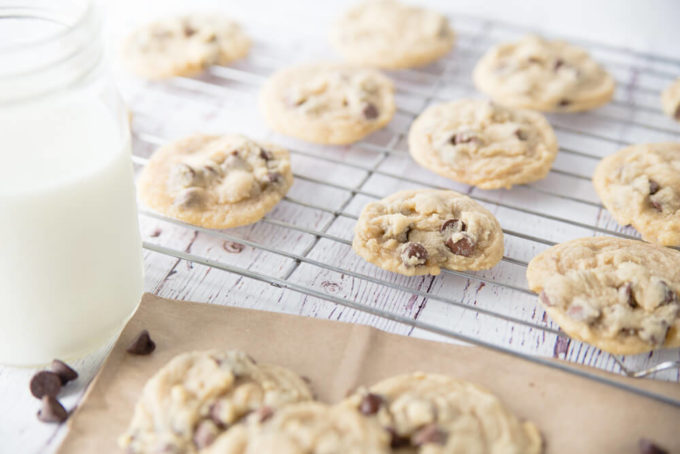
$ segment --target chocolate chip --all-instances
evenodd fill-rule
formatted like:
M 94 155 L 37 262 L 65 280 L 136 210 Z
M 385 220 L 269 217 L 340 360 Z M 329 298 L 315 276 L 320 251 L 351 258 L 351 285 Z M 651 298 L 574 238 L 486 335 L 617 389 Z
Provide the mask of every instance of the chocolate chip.
M 263 149 L 260 149 L 260 153 L 259 155 L 263 160 L 268 161 L 273 159 L 273 154 Z
M 222 420 L 220 413 L 221 413 L 221 404 L 219 400 L 210 407 L 209 414 L 210 419 L 214 422 L 217 427 L 223 430 L 227 428 L 226 422 Z
M 618 289 L 623 294 L 624 298 L 628 304 L 632 308 L 637 308 L 638 306 L 633 294 L 632 287 L 632 282 L 628 282 Z
M 472 238 L 467 235 L 465 235 L 456 241 L 450 238 L 445 242 L 446 245 L 453 254 L 468 257 L 472 255 L 474 251 L 476 245 Z
M 32 378 L 30 382 L 30 391 L 33 396 L 40 399 L 46 396 L 50 396 L 54 397 L 57 396 L 62 386 L 62 382 L 59 376 L 55 372 L 47 371 L 38 371 Z
M 655 200 L 650 199 L 650 204 L 653 208 L 659 212 L 661 212 L 663 211 L 663 207 L 661 203 Z
M 660 283 L 663 289 L 664 293 L 664 298 L 662 302 L 662 304 L 666 304 L 675 302 L 678 300 L 678 296 L 674 290 L 664 281 L 660 281 Z
M 201 188 L 191 187 L 186 189 L 179 194 L 175 200 L 175 204 L 184 208 L 196 207 L 202 205 L 204 199 L 205 191 Z
M 444 222 L 440 228 L 440 232 L 444 232 L 445 230 L 450 229 L 454 231 L 466 231 L 466 224 L 462 221 L 458 219 L 452 218 L 454 219 L 449 219 Z
M 545 290 L 542 290 L 539 296 L 540 301 L 546 306 L 550 307 L 554 306 L 554 305 L 549 298 L 546 293 Z
M 680 104 L 678 104 L 675 110 L 674 114 L 674 118 L 678 120 L 680 120 Z
M 655 181 L 651 179 L 649 179 L 649 194 L 652 195 L 656 194 L 660 189 L 660 185 Z
M 472 133 L 468 132 L 460 132 L 455 134 L 451 137 L 450 142 L 452 145 L 456 145 L 464 143 L 479 143 L 480 139 Z
M 212 421 L 208 420 L 204 420 L 199 423 L 194 432 L 193 441 L 197 448 L 201 449 L 205 448 L 210 445 L 214 442 L 217 436 L 217 429 Z
M 268 182 L 273 183 L 277 182 L 282 180 L 283 177 L 281 173 L 277 172 L 268 172 L 266 176 Z
M 398 434 L 395 429 L 391 427 L 387 427 L 385 430 L 389 433 L 390 437 L 390 448 L 400 448 L 404 447 L 409 446 L 411 442 L 409 438 Z
M 374 104 L 370 103 L 368 103 L 363 109 L 363 114 L 366 119 L 374 119 L 378 117 L 379 116 L 379 112 L 377 108 Z
M 126 350 L 129 353 L 135 355 L 149 355 L 154 351 L 156 346 L 154 342 L 150 337 L 148 330 L 142 330 L 133 341 Z
M 540 58 L 534 57 L 529 57 L 528 60 L 531 63 L 542 63 L 542 60 Z
M 274 415 L 274 411 L 271 407 L 267 406 L 263 406 L 256 410 L 255 413 L 256 420 L 261 423 L 264 422 L 269 419 Z
M 528 139 L 528 135 L 523 131 L 521 129 L 517 129 L 515 132 L 515 136 L 520 140 L 525 141 Z
M 401 254 L 401 258 L 405 265 L 418 265 L 423 264 L 426 262 L 429 255 L 426 249 L 422 244 L 415 242 L 406 243 Z
M 187 25 L 189 24 L 185 25 L 183 30 L 184 34 L 186 37 L 190 37 L 194 35 L 197 31 L 189 25 Z
M 565 107 L 570 105 L 571 103 L 571 101 L 567 99 L 562 99 L 558 102 L 558 106 L 561 107 Z
M 78 378 L 78 373 L 64 362 L 55 358 L 50 365 L 50 370 L 59 376 L 62 385 L 63 385 L 70 381 L 74 380 Z
M 640 454 L 668 454 L 668 451 L 661 447 L 657 445 L 649 439 L 641 438 L 638 442 L 639 450 Z
M 362 399 L 359 405 L 359 409 L 362 414 L 367 415 L 372 415 L 378 412 L 384 401 L 384 399 L 379 395 L 371 393 L 367 393 Z
M 58 400 L 54 397 L 49 395 L 44 395 L 41 400 L 42 405 L 40 409 L 37 413 L 37 418 L 41 421 L 47 423 L 60 423 L 64 421 L 68 418 L 68 413 Z
M 424 426 L 412 435 L 411 440 L 412 445 L 417 446 L 421 446 L 427 444 L 432 444 L 445 445 L 447 438 L 447 434 L 438 428 L 436 424 L 432 423 Z
M 239 150 L 233 150 L 229 153 L 233 156 L 239 156 Z
M 554 64 L 553 69 L 554 71 L 558 71 L 560 67 L 561 67 L 566 63 L 561 59 L 557 59 Z
M 159 237 L 162 233 L 162 231 L 160 228 L 156 228 L 150 233 L 150 237 L 155 238 Z

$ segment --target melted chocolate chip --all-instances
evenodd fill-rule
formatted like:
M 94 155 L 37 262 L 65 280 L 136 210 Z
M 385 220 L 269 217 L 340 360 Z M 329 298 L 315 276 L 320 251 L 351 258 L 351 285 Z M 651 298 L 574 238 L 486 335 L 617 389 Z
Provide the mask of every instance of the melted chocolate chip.
M 64 362 L 55 358 L 50 365 L 50 370 L 59 376 L 62 384 L 63 385 L 70 381 L 74 380 L 78 378 L 78 373 Z
M 480 139 L 472 133 L 466 132 L 460 132 L 455 134 L 451 137 L 450 142 L 452 145 L 456 145 L 460 144 L 473 142 L 474 143 L 478 143 Z
M 37 414 L 37 418 L 41 421 L 47 423 L 60 423 L 64 421 L 68 418 L 68 413 L 58 400 L 54 396 L 44 395 L 41 400 L 42 405 Z
M 268 182 L 273 183 L 280 182 L 283 178 L 282 174 L 278 172 L 268 172 L 266 176 Z
M 571 101 L 567 99 L 562 99 L 558 102 L 558 106 L 561 107 L 566 107 L 570 105 L 571 103 Z
M 656 194 L 660 189 L 660 186 L 655 180 L 649 179 L 649 194 L 652 195 Z
M 263 149 L 260 149 L 260 151 L 259 155 L 263 160 L 268 161 L 273 159 L 273 154 Z
M 650 204 L 653 208 L 659 212 L 661 212 L 663 211 L 663 207 L 661 203 L 655 200 L 650 199 Z
M 428 258 L 429 255 L 426 249 L 422 244 L 415 242 L 408 242 L 405 246 L 401 254 L 401 258 L 405 265 L 417 265 L 424 264 Z
M 379 116 L 379 112 L 377 108 L 374 104 L 370 103 L 366 104 L 362 111 L 365 118 L 370 120 L 373 119 L 377 118 Z
M 183 30 L 184 34 L 186 37 L 190 37 L 194 35 L 197 31 L 189 25 L 187 25 L 189 24 L 185 25 Z
M 201 188 L 194 187 L 190 187 L 179 194 L 175 200 L 175 204 L 183 208 L 188 208 L 201 206 L 204 200 L 205 191 Z
M 619 291 L 623 293 L 624 299 L 625 297 L 626 301 L 631 308 L 635 308 L 639 307 L 634 297 L 634 295 L 632 289 L 632 282 L 628 282 L 618 289 L 620 290 Z
M 219 429 L 223 430 L 227 428 L 226 422 L 222 420 L 220 416 L 221 410 L 221 405 L 220 401 L 215 403 L 210 407 L 209 416 L 210 418 L 215 424 Z
M 650 439 L 640 438 L 638 444 L 640 454 L 668 454 L 668 451 L 652 442 Z
M 445 230 L 450 229 L 454 231 L 466 231 L 467 226 L 464 222 L 458 219 L 452 218 L 454 219 L 449 219 L 444 222 L 440 228 L 440 232 L 444 232 Z
M 674 118 L 678 120 L 680 120 L 680 105 L 679 103 L 675 110 L 674 114 Z
M 528 134 L 520 129 L 518 129 L 515 131 L 515 135 L 519 140 L 524 141 L 526 141 L 528 138 Z
M 412 445 L 417 446 L 421 446 L 427 444 L 432 444 L 445 445 L 447 438 L 447 434 L 440 429 L 436 424 L 432 423 L 424 426 L 412 435 L 411 440 Z
M 468 257 L 472 255 L 474 251 L 476 245 L 474 241 L 471 237 L 465 235 L 456 241 L 450 238 L 445 242 L 446 245 L 453 254 Z
M 678 296 L 676 292 L 664 281 L 660 281 L 660 283 L 663 289 L 664 295 L 664 299 L 662 300 L 662 304 L 667 304 L 672 303 L 678 301 Z
M 149 355 L 154 351 L 156 346 L 154 342 L 150 337 L 148 330 L 142 330 L 127 348 L 126 351 L 131 354 L 136 355 Z
M 359 405 L 359 409 L 362 414 L 367 415 L 372 415 L 378 412 L 383 403 L 384 399 L 379 395 L 371 393 L 367 393 L 362 399 Z
M 201 449 L 205 448 L 213 443 L 217 435 L 217 431 L 215 425 L 211 420 L 204 420 L 199 423 L 194 432 L 193 441 L 197 448 Z
M 558 71 L 560 67 L 561 67 L 566 64 L 565 63 L 562 59 L 557 59 L 554 64 L 553 69 L 554 71 Z
M 43 398 L 45 396 L 49 396 L 53 397 L 57 396 L 62 386 L 62 382 L 59 376 L 55 372 L 47 371 L 38 371 L 32 378 L 29 385 L 31 394 L 35 397 L 39 399 Z
M 409 446 L 411 443 L 410 438 L 398 434 L 395 429 L 391 427 L 387 427 L 385 430 L 389 433 L 390 437 L 390 448 L 400 448 Z

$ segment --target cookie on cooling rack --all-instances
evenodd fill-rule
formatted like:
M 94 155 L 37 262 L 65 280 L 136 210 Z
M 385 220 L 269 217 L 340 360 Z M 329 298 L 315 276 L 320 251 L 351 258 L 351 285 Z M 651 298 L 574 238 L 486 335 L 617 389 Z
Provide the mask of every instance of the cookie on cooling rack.
M 350 9 L 337 21 L 331 31 L 331 42 L 347 61 L 355 64 L 390 69 L 406 68 L 425 65 L 441 57 L 450 51 L 454 43 L 455 35 L 444 15 L 419 7 L 402 4 L 393 0 L 380 0 L 378 1 L 364 2 Z
M 510 107 L 547 111 L 568 112 L 583 111 L 595 108 L 608 103 L 613 96 L 615 85 L 613 77 L 591 58 L 585 50 L 562 41 L 551 41 L 530 34 L 517 42 L 500 44 L 488 51 L 476 65 L 473 75 L 474 82 L 478 89 L 500 104 Z
M 128 69 L 139 76 L 151 79 L 194 75 L 213 65 L 225 65 L 246 55 L 250 47 L 250 40 L 237 23 L 218 15 L 193 14 L 184 16 L 169 18 L 148 24 L 133 32 L 124 42 L 121 54 L 124 63 Z
M 278 132 L 311 142 L 325 144 L 345 144 L 354 142 L 386 125 L 393 117 L 395 110 L 395 103 L 392 82 L 385 76 L 374 70 L 355 67 L 342 64 L 320 63 L 297 66 L 276 72 L 264 85 L 260 99 L 260 106 L 265 119 L 271 128 Z
M 213 136 L 197 134 L 168 144 L 156 151 L 144 169 L 138 181 L 139 198 L 149 207 L 165 215 L 192 224 L 209 228 L 227 228 L 250 224 L 259 220 L 281 200 L 293 183 L 289 154 L 287 150 L 271 144 L 258 143 L 240 135 Z
M 542 451 L 542 439 L 536 426 L 529 422 L 521 422 L 490 392 L 468 382 L 441 375 L 418 373 L 396 376 L 382 381 L 367 389 L 361 389 L 342 404 L 359 410 L 370 419 L 375 420 L 391 435 L 391 445 L 397 452 L 412 453 L 433 453 L 444 454 L 481 452 L 490 453 L 510 453 L 537 454 Z
M 621 225 L 631 225 L 639 231 L 645 240 L 665 245 L 680 245 L 680 143 L 658 143 L 633 145 L 605 158 L 598 164 L 593 177 L 594 186 L 604 205 Z
M 664 112 L 669 116 L 680 122 L 680 78 L 678 78 L 663 91 L 661 99 Z
M 389 445 L 389 436 L 375 421 L 365 418 L 357 410 L 344 406 L 329 406 L 316 402 L 303 402 L 290 405 L 275 411 L 268 418 L 259 421 L 254 419 L 249 420 L 247 425 L 233 428 L 217 439 L 213 445 L 203 452 L 207 454 L 304 454 L 313 453 L 336 454 L 356 453 L 367 454 L 387 454 L 391 452 Z
M 527 276 L 530 289 L 540 295 L 540 300 L 549 316 L 570 336 L 596 346 L 612 354 L 637 354 L 655 349 L 680 346 L 680 252 L 660 246 L 633 240 L 608 237 L 590 237 L 570 241 L 550 248 L 532 259 L 528 267 Z
M 409 133 L 409 150 L 414 160 L 424 167 L 450 179 L 486 189 L 509 188 L 513 185 L 539 180 L 546 176 L 556 156 L 558 148 L 555 135 L 550 125 L 542 115 L 533 111 L 508 109 L 487 101 L 468 99 L 430 106 L 413 122 Z
M 214 350 L 188 353 L 177 356 L 161 369 L 146 383 L 136 407 L 128 430 L 119 440 L 119 445 L 129 453 L 154 453 L 167 452 L 192 454 L 208 446 L 221 434 L 246 419 L 260 419 L 286 405 L 313 399 L 312 394 L 305 381 L 290 370 L 275 365 L 257 364 L 247 354 L 237 351 L 222 352 Z
M 357 222 L 352 247 L 357 254 L 366 260 L 386 270 L 408 275 L 439 274 L 441 268 L 456 270 L 477 270 L 491 268 L 501 260 L 504 250 L 502 229 L 493 214 L 467 196 L 452 191 L 440 190 L 409 190 L 396 193 L 379 201 L 370 203 L 365 206 Z

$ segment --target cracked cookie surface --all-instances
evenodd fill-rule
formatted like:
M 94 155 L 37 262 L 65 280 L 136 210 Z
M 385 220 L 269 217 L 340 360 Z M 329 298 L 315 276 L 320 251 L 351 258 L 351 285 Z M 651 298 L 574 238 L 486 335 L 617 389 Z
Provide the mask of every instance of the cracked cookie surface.
M 605 104 L 611 100 L 615 87 L 615 82 L 612 76 L 593 60 L 585 50 L 562 41 L 551 41 L 530 34 L 517 42 L 500 44 L 492 48 L 480 59 L 474 70 L 473 79 L 477 88 L 498 103 L 509 107 L 530 109 L 543 111 L 570 112 L 589 110 Z
M 225 65 L 246 55 L 250 47 L 250 40 L 237 23 L 218 15 L 192 14 L 157 21 L 146 25 L 133 32 L 124 42 L 121 50 L 123 61 L 130 71 L 142 77 L 156 79 L 177 76 L 190 76 L 201 72 L 211 65 Z
M 364 207 L 357 222 L 352 247 L 357 254 L 366 260 L 386 270 L 408 275 L 439 274 L 442 268 L 457 270 L 476 270 L 492 268 L 503 256 L 503 233 L 500 225 L 492 213 L 468 197 L 453 191 L 439 190 L 408 190 L 398 192 L 379 201 L 370 203 Z
M 631 225 L 640 232 L 644 240 L 664 245 L 680 245 L 680 143 L 658 143 L 633 145 L 605 158 L 598 164 L 593 177 L 593 184 L 604 205 L 621 225 Z
M 382 0 L 362 3 L 350 9 L 336 22 L 331 30 L 331 41 L 336 49 L 350 62 L 359 65 L 393 69 L 405 68 L 424 65 L 437 59 L 449 52 L 454 43 L 455 35 L 446 18 L 441 14 L 422 8 L 403 4 L 390 0 Z
M 361 389 L 342 403 L 358 410 L 370 419 L 377 421 L 390 435 L 393 452 L 405 454 L 443 454 L 466 453 L 493 454 L 539 454 L 542 449 L 541 435 L 535 425 L 529 422 L 521 422 L 491 393 L 471 383 L 446 376 L 418 372 L 410 374 L 392 377 L 378 383 L 367 389 Z
M 391 452 L 389 448 L 389 436 L 377 423 L 364 417 L 357 411 L 348 407 L 338 406 L 329 406 L 316 402 L 306 402 L 287 406 L 275 412 L 268 418 L 262 421 L 250 420 L 247 425 L 238 427 L 221 436 L 204 454 L 343 454 L 350 453 L 373 454 L 387 454 Z
M 678 78 L 663 91 L 661 99 L 663 111 L 669 116 L 679 122 L 680 122 L 680 78 Z
M 240 135 L 213 136 L 197 134 L 165 145 L 155 152 L 144 169 L 138 181 L 140 199 L 149 207 L 161 213 L 188 223 L 209 228 L 226 228 L 250 224 L 260 219 L 278 203 L 293 183 L 289 154 L 287 150 L 271 144 L 258 143 Z
M 256 364 L 247 354 L 237 351 L 222 352 L 215 350 L 188 353 L 177 356 L 162 368 L 146 383 L 136 407 L 128 430 L 119 440 L 119 445 L 130 453 L 196 453 L 213 443 L 218 436 L 246 419 L 258 419 L 286 405 L 312 399 L 312 394 L 304 380 L 291 371 L 282 367 L 264 364 Z
M 394 91 L 392 82 L 382 74 L 374 70 L 333 63 L 318 63 L 298 66 L 281 70 L 276 73 L 265 83 L 260 98 L 260 107 L 265 119 L 271 128 L 278 132 L 311 142 L 325 144 L 345 144 L 354 142 L 386 125 L 393 117 L 395 110 Z
M 514 185 L 543 179 L 549 171 L 558 151 L 557 141 L 551 126 L 541 114 L 532 111 L 510 109 L 482 100 L 467 99 L 431 106 L 414 121 L 409 131 L 409 150 L 414 160 L 427 169 L 453 180 L 473 185 L 485 189 L 508 188 Z
M 608 237 L 591 237 L 574 240 L 551 247 L 531 260 L 526 273 L 530 289 L 539 294 L 539 299 L 549 316 L 570 336 L 596 346 L 613 354 L 636 354 L 659 348 L 680 346 L 680 252 L 667 248 L 639 241 Z

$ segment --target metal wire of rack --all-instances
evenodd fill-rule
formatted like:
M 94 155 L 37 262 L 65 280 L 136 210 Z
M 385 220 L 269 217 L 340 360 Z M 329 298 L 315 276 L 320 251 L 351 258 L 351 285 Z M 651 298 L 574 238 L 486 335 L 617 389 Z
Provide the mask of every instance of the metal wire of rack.
M 569 338 L 548 321 L 529 321 L 495 307 L 491 309 L 396 282 L 335 264 L 332 257 L 315 258 L 309 254 L 322 239 L 349 248 L 351 240 L 330 232 L 334 223 L 341 219 L 355 221 L 358 217 L 347 209 L 359 197 L 377 199 L 387 196 L 364 188 L 372 177 L 381 177 L 424 187 L 443 188 L 440 183 L 380 168 L 391 156 L 408 160 L 408 153 L 398 146 L 408 130 L 388 125 L 389 141 L 378 144 L 364 139 L 351 147 L 379 156 L 371 165 L 359 164 L 298 148 L 289 148 L 292 155 L 364 172 L 364 176 L 355 185 L 339 184 L 325 179 L 294 172 L 295 179 L 348 193 L 340 207 L 330 208 L 322 203 L 313 203 L 288 195 L 283 199 L 288 203 L 331 216 L 322 228 L 312 228 L 266 216 L 259 222 L 310 235 L 315 239 L 298 254 L 260 241 L 248 240 L 230 233 L 193 226 L 143 209 L 139 211 L 142 216 L 185 227 L 221 241 L 231 241 L 292 260 L 291 266 L 279 277 L 214 260 L 207 257 L 145 241 L 143 246 L 148 250 L 232 273 L 360 311 L 418 329 L 497 351 L 560 370 L 680 407 L 679 400 L 561 362 L 526 353 L 436 324 L 412 318 L 354 299 L 332 295 L 308 285 L 303 285 L 290 279 L 300 264 L 340 274 L 388 289 L 434 301 L 488 318 L 499 320 L 560 338 Z M 459 77 L 462 59 L 470 65 L 495 41 L 490 32 L 499 31 L 509 34 L 526 31 L 511 24 L 458 16 L 452 19 L 458 33 L 457 51 L 442 60 L 439 73 L 432 74 L 420 68 L 399 72 L 426 80 L 417 86 L 396 82 L 397 93 L 420 99 L 420 106 L 461 96 L 441 93 L 452 88 L 474 93 L 472 83 Z M 234 92 L 229 82 L 258 86 L 272 71 L 286 64 L 265 43 L 255 45 L 263 48 L 246 63 L 232 67 L 211 67 L 206 78 L 176 78 L 167 83 L 175 89 L 224 96 Z M 634 119 L 637 112 L 664 118 L 659 107 L 639 102 L 634 95 L 658 95 L 658 88 L 618 80 L 632 100 L 615 99 L 612 103 L 616 108 L 624 109 L 623 115 L 595 112 L 584 114 L 590 120 L 612 123 L 618 127 L 632 128 L 679 137 L 680 129 Z M 601 226 L 503 200 L 503 196 L 470 190 L 468 194 L 480 203 L 584 230 L 590 234 L 604 234 L 627 238 L 640 238 L 634 231 Z M 622 56 L 630 61 L 597 58 L 607 67 L 648 74 L 671 82 L 672 70 L 637 65 L 639 59 L 680 70 L 680 61 L 589 42 L 581 44 Z M 592 128 L 569 125 L 558 116 L 549 118 L 557 132 L 585 137 L 615 146 L 633 143 L 619 135 L 613 136 Z M 519 185 L 537 197 L 549 197 L 597 210 L 604 210 L 599 200 L 562 192 L 538 183 Z M 488 277 L 483 273 L 443 270 L 441 275 L 497 286 L 510 292 L 534 296 L 525 286 Z M 680 368 L 680 361 L 665 361 L 637 371 L 628 368 L 620 358 L 612 355 L 622 374 L 632 377 L 644 377 L 661 371 Z M 503 229 L 505 236 L 546 246 L 555 245 L 555 240 L 507 227 Z M 560 146 L 560 154 L 595 163 L 603 156 L 577 146 Z M 590 174 L 554 167 L 550 174 L 582 182 L 590 182 Z M 162 145 L 168 139 L 135 129 L 134 137 L 139 142 L 154 146 Z M 399 105 L 398 113 L 412 120 L 423 110 Z M 525 268 L 528 261 L 507 255 L 502 258 L 504 263 Z M 457 28 L 458 24 L 475 24 L 478 31 L 474 34 Z M 132 161 L 141 166 L 146 164 L 147 158 L 135 155 Z

